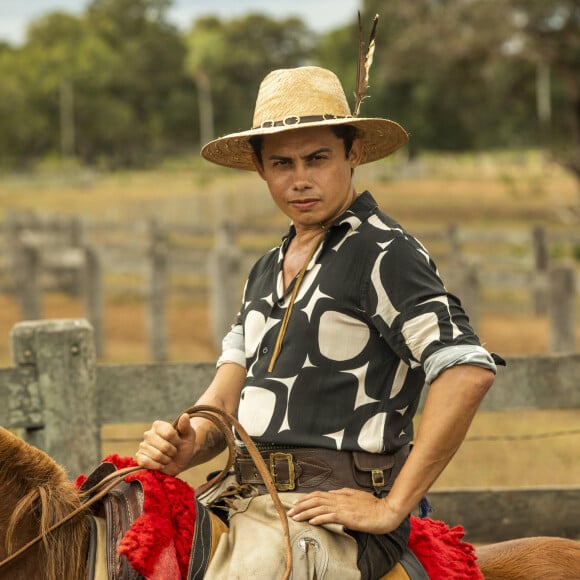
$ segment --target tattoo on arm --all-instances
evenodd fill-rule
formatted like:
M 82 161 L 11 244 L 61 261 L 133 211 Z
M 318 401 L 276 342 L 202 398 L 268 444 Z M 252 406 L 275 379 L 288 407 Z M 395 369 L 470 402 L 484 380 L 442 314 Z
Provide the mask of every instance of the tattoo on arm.
M 226 442 L 225 437 L 221 431 L 217 427 L 212 425 L 208 429 L 202 442 L 192 457 L 191 462 L 194 465 L 207 461 L 218 454 L 226 448 Z

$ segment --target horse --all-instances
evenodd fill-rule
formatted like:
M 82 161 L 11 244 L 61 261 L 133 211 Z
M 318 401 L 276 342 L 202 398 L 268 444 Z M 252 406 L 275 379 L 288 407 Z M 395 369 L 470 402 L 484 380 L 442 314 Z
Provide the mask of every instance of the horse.
M 68 480 L 63 468 L 45 453 L 27 443 L 9 431 L 0 427 L 0 540 L 0 563 L 17 549 L 42 533 L 74 511 L 82 511 L 78 492 L 73 483 Z M 531 537 L 505 541 L 476 548 L 477 564 L 486 580 L 569 580 L 580 575 L 580 541 L 555 537 Z M 87 518 L 78 516 L 72 519 L 48 535 L 6 566 L 0 568 L 0 580 L 85 580 L 89 575 L 87 555 L 90 531 Z
M 23 441 L 5 429 L 0 428 L 0 491 L 2 499 L 0 503 L 0 561 L 19 548 L 60 521 L 80 505 L 78 493 L 74 486 L 67 478 L 63 469 L 48 455 Z M 85 577 L 89 528 L 86 518 L 79 517 L 57 529 L 27 551 L 26 556 L 15 561 L 5 569 L 0 569 L 0 578 L 8 580 L 34 580 L 43 578 L 54 580 L 65 578 L 78 579 Z

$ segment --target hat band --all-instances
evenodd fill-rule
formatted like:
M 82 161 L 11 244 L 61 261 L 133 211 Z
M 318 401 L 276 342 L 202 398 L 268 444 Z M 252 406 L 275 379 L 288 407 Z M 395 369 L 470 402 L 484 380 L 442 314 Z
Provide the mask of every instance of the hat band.
M 349 119 L 354 117 L 350 116 L 343 116 L 328 114 L 322 115 L 298 116 L 295 115 L 287 117 L 281 120 L 273 121 L 275 120 L 267 120 L 263 122 L 258 126 L 252 128 L 253 130 L 260 129 L 287 126 L 289 127 L 303 124 L 316 123 L 323 121 L 337 119 Z

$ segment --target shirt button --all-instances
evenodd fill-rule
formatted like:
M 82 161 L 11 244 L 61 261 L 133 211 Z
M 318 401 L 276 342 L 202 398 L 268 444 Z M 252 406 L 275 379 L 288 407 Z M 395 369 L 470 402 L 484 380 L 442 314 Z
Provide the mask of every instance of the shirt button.
M 264 347 L 262 350 L 263 355 L 264 354 L 267 354 L 269 352 L 269 348 L 268 347 Z

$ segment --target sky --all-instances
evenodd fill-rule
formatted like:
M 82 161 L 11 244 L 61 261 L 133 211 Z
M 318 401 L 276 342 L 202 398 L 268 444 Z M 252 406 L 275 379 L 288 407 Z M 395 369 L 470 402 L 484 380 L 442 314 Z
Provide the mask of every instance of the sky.
M 261 12 L 275 18 L 282 18 L 290 16 L 299 16 L 309 27 L 318 32 L 322 32 L 333 29 L 353 20 L 360 6 L 362 0 L 173 0 L 173 6 L 169 13 L 171 21 L 181 29 L 187 29 L 193 20 L 201 16 L 213 14 L 223 19 L 234 18 L 248 12 Z M 0 0 L 0 39 L 8 42 L 13 45 L 19 45 L 25 40 L 28 23 L 46 14 L 57 10 L 75 14 L 82 13 L 91 0 Z

